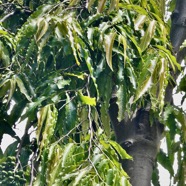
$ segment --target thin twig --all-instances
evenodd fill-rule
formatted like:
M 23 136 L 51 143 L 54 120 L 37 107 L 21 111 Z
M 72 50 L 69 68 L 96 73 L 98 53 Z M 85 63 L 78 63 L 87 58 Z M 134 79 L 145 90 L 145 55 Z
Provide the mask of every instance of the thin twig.
M 52 144 L 56 144 L 63 140 L 65 138 L 69 136 L 70 134 L 71 133 L 83 123 L 85 121 L 80 122 L 77 126 L 76 126 L 69 131 L 68 133 L 63 136 L 57 141 Z
M 11 16 L 14 15 L 15 11 L 12 12 L 3 17 L 0 21 L 1 24 L 3 22 Z

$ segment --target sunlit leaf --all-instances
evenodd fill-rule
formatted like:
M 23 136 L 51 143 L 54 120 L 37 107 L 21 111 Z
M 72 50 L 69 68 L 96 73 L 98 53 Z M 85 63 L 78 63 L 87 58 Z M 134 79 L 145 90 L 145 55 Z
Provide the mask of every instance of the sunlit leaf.
M 140 43 L 140 47 L 142 52 L 147 48 L 152 38 L 153 38 L 156 24 L 156 21 L 152 20 L 154 21 L 151 21 L 145 33 L 144 34 L 144 35 L 141 40 Z
M 85 104 L 93 106 L 96 106 L 96 98 L 92 98 L 88 96 L 84 96 L 80 90 L 78 93 L 78 94 L 80 98 L 81 101 Z
M 49 25 L 46 19 L 40 19 L 37 24 L 37 32 L 35 36 L 36 40 L 37 43 L 43 36 L 44 36 L 48 29 Z
M 128 154 L 127 153 L 117 142 L 113 141 L 109 141 L 109 142 L 114 148 L 114 150 L 115 148 L 118 154 L 119 154 L 121 159 L 128 159 L 132 160 L 132 157 Z
M 103 11 L 106 0 L 100 0 L 98 6 L 98 12 L 101 13 Z

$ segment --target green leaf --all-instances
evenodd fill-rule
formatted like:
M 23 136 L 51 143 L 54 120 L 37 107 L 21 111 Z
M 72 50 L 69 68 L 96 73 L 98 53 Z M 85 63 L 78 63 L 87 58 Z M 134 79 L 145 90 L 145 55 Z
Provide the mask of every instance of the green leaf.
M 145 15 L 138 15 L 138 16 L 135 20 L 135 24 L 134 22 L 135 26 L 135 29 L 138 30 L 142 29 L 143 24 L 145 23 L 146 19 L 147 16 Z
M 14 142 L 7 147 L 4 153 L 5 156 L 15 156 L 16 154 L 17 147 L 18 145 L 18 141 L 16 141 Z
M 13 95 L 16 88 L 16 82 L 14 78 L 10 79 L 10 88 L 8 98 L 7 103 L 9 103 Z
M 85 104 L 92 106 L 96 106 L 96 98 L 92 98 L 88 96 L 84 96 L 81 91 L 78 91 L 78 95 L 79 95 L 81 101 Z
M 118 108 L 118 114 L 117 118 L 119 122 L 123 120 L 125 116 L 125 114 L 124 114 L 126 111 L 126 106 L 128 102 L 127 101 L 127 95 L 126 88 L 124 84 L 121 84 L 118 89 L 116 93 L 117 100 L 116 104 L 117 102 Z
M 182 109 L 176 109 L 178 110 L 174 110 L 174 112 L 176 116 L 176 118 L 181 125 L 182 127 L 183 136 L 185 143 L 186 141 L 186 115 Z
M 10 60 L 9 55 L 10 57 L 8 50 L 7 49 L 1 41 L 0 42 L 0 61 L 1 59 L 4 67 L 8 67 L 9 63 L 10 65 Z
M 114 32 L 109 33 L 111 34 L 105 35 L 104 39 L 104 43 L 105 47 L 106 57 L 107 63 L 111 70 L 113 71 L 112 62 L 112 54 L 113 46 L 116 35 L 116 33 Z
M 35 102 L 28 103 L 26 108 L 26 112 L 21 116 L 21 121 L 22 121 L 28 117 L 34 119 L 36 117 L 35 113 L 36 115 L 36 111 L 39 107 L 41 103 L 45 100 L 46 100 L 46 97 L 42 96 L 43 97 L 39 97 Z
M 173 176 L 174 172 L 171 162 L 168 156 L 161 150 L 160 151 L 157 156 L 158 161 L 164 168 L 168 170 L 171 175 Z
M 56 84 L 57 84 L 58 89 L 63 89 L 65 86 L 70 84 L 70 80 L 59 79 Z
M 78 105 L 75 105 L 73 101 L 71 99 L 69 95 L 69 94 L 66 93 L 66 97 L 67 97 L 66 101 L 65 112 L 65 122 L 67 130 L 72 130 L 70 129 L 74 128 L 76 122 L 77 116 L 77 112 L 76 108 L 77 110 L 76 106 Z
M 32 101 L 30 96 L 29 96 L 26 88 L 25 87 L 23 81 L 20 79 L 21 78 L 15 75 L 14 78 L 19 88 L 21 93 L 24 94 L 27 99 L 31 102 Z
M 37 136 L 38 143 L 39 143 L 40 140 L 40 154 L 41 154 L 42 150 L 51 143 L 51 140 L 54 134 L 54 130 L 56 126 L 57 120 L 58 112 L 55 106 L 56 105 L 47 105 L 41 109 L 39 113 L 38 123 Z M 40 139 L 40 138 L 42 135 L 42 139 L 41 142 Z
M 63 167 L 68 166 L 68 163 L 70 158 L 74 152 L 76 147 L 77 146 L 73 143 L 68 143 L 65 147 L 64 151 L 62 155 L 62 161 L 61 166 Z
M 98 13 L 99 13 L 103 12 L 104 6 L 106 2 L 106 0 L 99 0 L 98 6 L 97 11 L 98 9 Z
M 107 171 L 106 180 L 107 185 L 114 185 L 113 181 L 114 179 L 114 175 L 115 177 L 113 169 L 110 169 Z
M 121 42 L 122 45 L 123 43 L 123 52 L 124 60 L 124 64 L 125 66 L 127 59 L 128 61 L 127 50 L 128 47 L 126 38 L 122 35 L 119 35 L 118 38 L 119 46 Z
M 38 20 L 37 25 L 37 31 L 35 37 L 37 43 L 46 33 L 48 29 L 49 25 L 47 20 L 43 18 L 42 18 Z
M 147 15 L 147 11 L 145 9 L 138 5 L 134 4 L 120 3 L 119 2 L 119 7 L 122 8 L 124 8 L 131 11 L 135 11 L 142 15 Z
M 139 78 L 138 82 L 138 86 L 136 91 L 136 95 L 134 101 L 134 102 L 136 101 L 146 93 L 151 87 L 153 83 L 153 78 L 152 76 L 155 69 L 157 63 L 157 59 L 155 58 L 153 58 L 153 61 L 151 57 L 155 54 L 150 55 L 150 53 L 148 57 L 146 60 L 142 71 Z
M 149 46 L 150 42 L 152 39 L 153 38 L 156 26 L 156 21 L 154 20 L 152 21 L 151 21 L 145 33 L 140 42 L 140 45 L 139 45 L 141 49 L 142 52 L 145 51 L 148 46 Z
M 181 71 L 181 66 L 180 65 L 177 61 L 175 57 L 176 56 L 173 56 L 169 50 L 162 46 L 158 45 L 155 46 L 155 47 L 161 50 L 165 55 L 168 59 L 170 63 L 172 68 L 174 71 L 174 73 L 176 69 L 174 68 L 177 67 L 179 71 L 180 69 Z
M 108 106 L 107 108 L 106 104 L 102 104 L 100 112 L 101 112 L 101 120 L 103 124 L 104 130 L 107 136 L 110 137 L 111 133 L 110 120 L 110 118 L 108 114 Z
M 121 159 L 127 159 L 132 160 L 132 157 L 128 154 L 127 153 L 117 142 L 109 140 L 109 142 L 117 152 L 120 156 Z
M 77 77 L 78 79 L 85 80 L 85 79 L 87 76 L 87 74 L 82 72 L 75 72 L 71 73 L 65 73 L 63 74 L 69 76 L 73 77 Z
M 179 84 L 179 90 L 182 91 L 186 92 L 186 74 L 181 80 Z
M 83 168 L 85 169 L 81 169 L 79 172 L 79 173 L 75 178 L 74 182 L 73 182 L 72 186 L 78 186 L 80 182 L 81 180 L 82 182 L 82 178 L 86 176 L 90 171 L 92 169 L 88 168 L 90 169 L 86 168 Z

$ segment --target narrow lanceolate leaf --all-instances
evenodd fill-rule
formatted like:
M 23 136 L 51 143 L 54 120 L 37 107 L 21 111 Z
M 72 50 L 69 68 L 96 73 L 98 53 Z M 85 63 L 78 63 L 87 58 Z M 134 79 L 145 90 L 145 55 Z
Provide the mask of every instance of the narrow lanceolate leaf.
M 43 148 L 49 145 L 54 134 L 54 130 L 56 125 L 58 112 L 54 105 L 47 105 L 41 109 L 39 113 L 38 124 L 38 128 L 36 134 L 37 132 L 37 138 L 39 141 L 41 137 L 42 140 L 40 142 L 40 155 L 42 152 Z
M 139 76 L 138 87 L 136 91 L 136 97 L 134 101 L 134 102 L 136 101 L 146 93 L 152 85 L 153 81 L 152 75 L 156 66 L 157 61 L 154 59 L 155 60 L 151 60 L 146 68 L 144 68 L 142 72 L 140 78 Z
M 82 178 L 88 174 L 89 174 L 89 173 L 91 169 L 86 167 L 86 168 L 80 170 L 78 176 L 77 175 L 72 185 L 74 186 L 78 186 L 80 182 L 81 180 L 82 182 Z
M 158 45 L 155 46 L 162 51 L 168 59 L 170 63 L 173 70 L 175 71 L 176 70 L 175 66 L 176 68 L 177 66 L 178 70 L 181 70 L 181 66 L 180 65 L 177 61 L 175 57 L 175 56 L 172 55 L 169 49 L 168 51 L 165 47 Z
M 145 33 L 141 40 L 140 45 L 140 49 L 141 47 L 142 52 L 147 48 L 150 43 L 150 42 L 152 39 L 153 38 L 156 25 L 156 21 L 154 20 L 152 21 L 151 21 L 148 27 L 148 28 Z
M 46 20 L 43 18 L 39 20 L 37 24 L 37 31 L 35 37 L 37 43 L 43 36 L 44 36 L 48 29 L 49 25 L 47 21 L 48 20 Z
M 68 27 L 68 36 L 71 46 L 73 53 L 74 56 L 76 61 L 77 65 L 80 65 L 79 58 L 78 60 L 76 45 L 75 41 L 75 37 L 80 37 L 76 35 L 75 36 L 73 32 L 74 32 L 72 27 L 69 25 L 68 25 L 67 29 Z M 69 24 L 71 24 L 70 22 Z
M 92 4 L 93 5 L 95 1 L 96 0 L 87 0 L 86 3 L 86 7 L 88 10 L 90 12 Z
M 134 25 L 136 30 L 140 30 L 143 24 L 145 23 L 146 19 L 146 15 L 139 15 L 135 20 Z
M 101 13 L 103 11 L 106 0 L 99 0 L 98 3 L 98 9 L 97 7 L 98 13 Z
M 18 86 L 21 93 L 24 94 L 28 101 L 29 99 L 30 103 L 32 101 L 31 98 L 28 93 L 26 88 L 25 87 L 23 82 L 18 76 L 14 76 L 15 82 L 16 80 L 17 86 Z
M 87 76 L 87 74 L 82 72 L 75 72 L 73 73 L 64 73 L 64 75 L 65 75 L 78 78 L 78 79 L 85 80 L 85 79 Z
M 111 70 L 113 71 L 112 62 L 112 51 L 114 42 L 116 35 L 116 33 L 114 32 L 109 33 L 111 34 L 105 35 L 104 41 L 106 56 L 107 63 Z
M 124 115 L 126 114 L 124 114 L 126 111 L 126 106 L 127 102 L 126 95 L 127 95 L 126 88 L 124 84 L 120 85 L 120 86 L 116 93 L 117 100 L 118 110 L 118 116 L 117 118 L 119 122 L 123 120 L 124 119 Z
M 4 67 L 8 67 L 8 66 L 10 62 L 9 53 L 7 49 L 1 41 L 0 42 L 0 59 L 2 62 Z
M 119 34 L 118 39 L 119 44 L 122 44 L 123 45 L 123 49 L 124 61 L 124 67 L 126 63 L 127 58 L 128 59 L 127 53 L 127 49 L 128 45 L 127 47 L 127 41 L 125 37 L 126 36 L 120 35 Z
M 36 134 L 37 141 L 39 142 L 40 137 L 42 130 L 42 128 L 46 119 L 48 110 L 48 107 L 47 106 L 42 108 L 41 109 L 39 112 L 38 122 Z
M 182 127 L 184 141 L 186 142 L 186 115 L 182 109 L 178 109 L 180 110 L 174 110 L 176 117 L 177 121 L 178 120 Z
M 13 79 L 11 79 L 10 82 L 10 88 L 8 98 L 7 103 L 9 103 L 12 97 L 16 87 L 16 81 Z
M 109 142 L 114 148 L 120 156 L 121 159 L 131 159 L 132 161 L 132 157 L 128 154 L 127 153 L 117 142 L 113 141 L 110 140 Z
M 65 112 L 65 122 L 67 126 L 67 129 L 71 130 L 75 125 L 76 120 L 77 118 L 76 119 L 77 114 L 76 109 L 77 109 L 75 104 L 73 102 L 68 94 L 66 92 L 66 97 L 67 97 L 66 101 Z
M 164 107 L 164 103 L 165 91 L 165 87 L 166 87 L 168 83 L 167 70 L 167 64 L 164 58 L 162 58 L 161 61 L 161 68 L 159 74 L 159 96 L 158 94 L 159 107 L 161 110 L 162 111 Z
M 64 167 L 67 165 L 68 165 L 69 157 L 70 159 L 76 147 L 74 143 L 68 143 L 66 146 L 64 151 L 62 155 L 62 159 L 61 166 Z
M 107 136 L 110 137 L 110 131 L 111 133 L 110 129 L 111 131 L 110 124 L 110 118 L 108 114 L 108 106 L 107 108 L 106 104 L 103 104 L 100 111 L 101 113 L 101 120 L 103 124 L 104 130 Z
M 92 106 L 96 106 L 96 98 L 92 98 L 88 96 L 84 96 L 80 90 L 78 93 L 81 101 L 85 104 Z

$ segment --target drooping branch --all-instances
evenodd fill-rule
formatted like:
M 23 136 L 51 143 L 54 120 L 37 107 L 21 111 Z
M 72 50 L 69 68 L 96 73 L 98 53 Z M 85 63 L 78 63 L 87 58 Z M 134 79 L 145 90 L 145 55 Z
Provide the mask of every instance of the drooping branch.
M 164 128 L 162 124 L 160 124 L 156 119 L 152 124 L 150 121 L 150 114 L 149 110 L 141 108 L 137 112 L 132 118 L 118 122 L 117 117 L 118 108 L 116 103 L 113 101 L 110 105 L 110 110 L 109 112 L 111 120 L 115 133 L 117 142 L 133 157 L 133 161 L 127 160 L 122 161 L 123 168 L 127 172 L 131 179 L 132 186 L 137 186 L 141 185 L 146 186 L 151 186 L 151 178 L 156 157 Z M 186 0 L 177 0 L 175 9 L 171 17 L 172 21 L 170 37 L 173 46 L 173 50 L 176 56 L 178 63 L 181 63 L 186 53 L 186 49 L 181 50 L 179 51 L 181 45 L 186 38 Z M 173 76 L 173 81 L 169 81 L 169 83 L 166 89 L 165 98 L 165 102 L 172 104 L 172 92 L 175 85 L 174 81 L 175 81 L 179 73 L 172 72 L 170 68 L 172 78 Z

